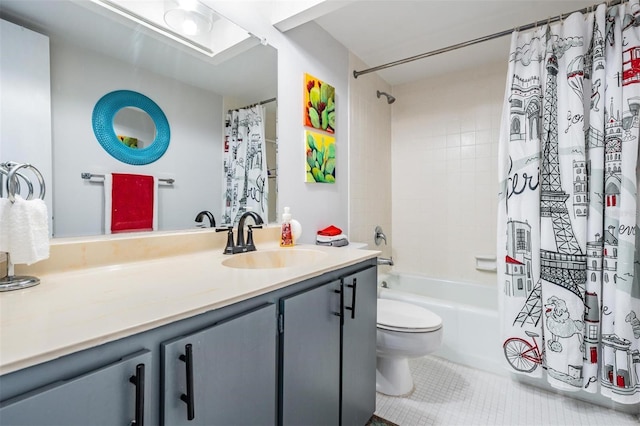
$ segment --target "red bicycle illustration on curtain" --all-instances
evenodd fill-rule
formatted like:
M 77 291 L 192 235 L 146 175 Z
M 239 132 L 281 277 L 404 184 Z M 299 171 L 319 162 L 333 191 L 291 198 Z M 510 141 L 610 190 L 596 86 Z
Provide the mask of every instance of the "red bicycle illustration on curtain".
M 537 343 L 535 338 L 540 336 L 536 333 L 525 330 L 526 335 L 532 338 L 533 344 L 521 338 L 515 337 L 507 339 L 503 345 L 504 354 L 508 362 L 515 370 L 523 372 L 531 372 L 535 370 L 539 364 L 543 364 L 543 359 L 544 355 Z

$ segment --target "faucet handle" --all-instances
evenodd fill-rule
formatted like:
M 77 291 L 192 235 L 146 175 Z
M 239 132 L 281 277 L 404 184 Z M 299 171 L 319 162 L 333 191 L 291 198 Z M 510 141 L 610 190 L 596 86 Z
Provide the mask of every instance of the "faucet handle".
M 253 239 L 253 229 L 258 228 L 263 228 L 263 224 L 259 224 L 253 225 L 249 224 L 248 226 L 247 224 L 248 229 L 246 246 L 247 250 L 245 251 L 254 251 L 256 250 L 255 245 Z
M 381 245 L 381 241 L 384 241 L 385 245 L 387 245 L 387 241 L 386 236 L 380 226 L 376 226 L 374 233 L 374 241 L 377 246 Z
M 226 227 L 219 227 L 214 230 L 217 232 L 227 232 L 227 241 L 226 246 L 223 252 L 223 254 L 234 254 L 235 250 L 235 247 L 233 237 L 233 228 L 232 226 L 228 226 Z

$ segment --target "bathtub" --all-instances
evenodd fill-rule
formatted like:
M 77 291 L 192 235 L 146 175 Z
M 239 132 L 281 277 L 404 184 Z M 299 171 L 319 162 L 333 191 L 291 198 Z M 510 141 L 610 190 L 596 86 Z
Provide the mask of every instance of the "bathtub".
M 434 279 L 417 275 L 392 273 L 380 274 L 378 278 L 378 297 L 403 301 L 424 307 L 440 316 L 443 321 L 444 332 L 442 347 L 432 354 L 457 363 L 502 375 L 509 374 L 502 364 L 503 356 L 500 340 L 500 329 L 498 315 L 498 299 L 496 287 L 478 284 Z

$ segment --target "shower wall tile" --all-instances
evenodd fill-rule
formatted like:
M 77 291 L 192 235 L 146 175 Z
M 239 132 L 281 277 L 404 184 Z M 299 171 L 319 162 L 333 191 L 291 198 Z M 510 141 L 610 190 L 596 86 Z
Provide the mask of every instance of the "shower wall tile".
M 393 94 L 397 99 L 391 110 L 391 209 L 395 270 L 454 280 L 471 281 L 495 286 L 496 274 L 476 271 L 474 255 L 495 254 L 497 198 L 497 147 L 506 75 L 506 64 L 500 63 L 407 84 L 393 87 Z
M 390 256 L 392 240 L 391 219 L 392 188 L 391 179 L 391 106 L 383 99 L 377 99 L 376 90 L 392 93 L 391 87 L 376 75 L 372 74 L 364 78 L 350 79 L 349 90 L 349 148 L 350 152 L 349 177 L 349 212 L 348 235 L 351 241 L 365 242 L 372 248 L 381 249 L 386 257 Z M 386 234 L 389 245 L 376 247 L 373 240 L 376 225 L 381 225 Z M 360 69 L 369 67 L 353 55 L 350 55 L 349 69 Z M 398 138 L 415 142 L 415 133 L 411 131 L 398 133 Z

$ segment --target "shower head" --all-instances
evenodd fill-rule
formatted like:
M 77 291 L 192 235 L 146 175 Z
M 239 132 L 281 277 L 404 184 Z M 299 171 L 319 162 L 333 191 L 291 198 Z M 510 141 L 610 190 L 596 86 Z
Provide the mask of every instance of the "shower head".
M 380 98 L 382 94 L 383 95 L 387 98 L 387 103 L 389 104 L 393 104 L 391 103 L 395 102 L 396 98 L 389 94 L 385 92 L 382 92 L 378 90 L 377 93 L 377 97 Z

